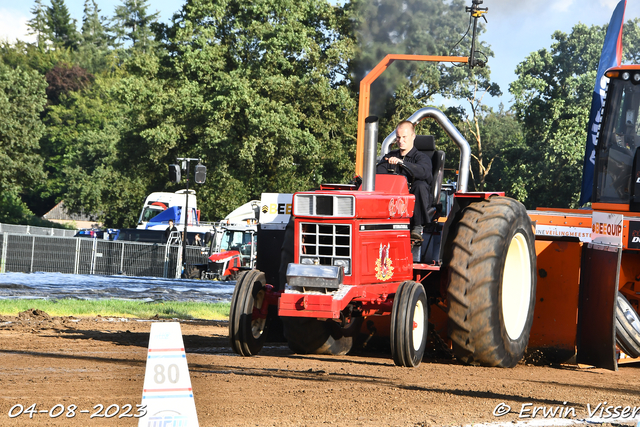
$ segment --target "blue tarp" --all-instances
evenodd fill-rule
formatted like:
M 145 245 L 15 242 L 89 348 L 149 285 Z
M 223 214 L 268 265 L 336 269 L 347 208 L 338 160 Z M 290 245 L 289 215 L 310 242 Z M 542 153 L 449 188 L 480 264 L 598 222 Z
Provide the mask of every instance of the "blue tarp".
M 174 206 L 168 208 L 164 211 L 154 217 L 148 222 L 146 227 L 149 228 L 155 226 L 159 224 L 163 224 L 168 225 L 169 220 L 173 220 L 175 225 L 176 224 L 180 223 L 181 213 L 181 206 Z

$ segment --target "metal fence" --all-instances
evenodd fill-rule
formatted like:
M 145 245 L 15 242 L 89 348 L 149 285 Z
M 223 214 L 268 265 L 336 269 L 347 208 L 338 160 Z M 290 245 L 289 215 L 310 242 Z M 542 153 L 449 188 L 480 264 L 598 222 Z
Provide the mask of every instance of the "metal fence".
M 15 234 L 4 232 L 0 234 L 0 273 L 11 272 L 56 272 L 72 274 L 85 274 L 110 275 L 121 274 L 131 276 L 180 277 L 182 271 L 181 246 L 123 241 L 111 241 L 92 238 L 83 238 L 61 237 L 30 234 Z M 201 251 L 201 247 L 187 247 L 185 257 L 188 265 L 207 263 L 207 255 Z
M 24 225 L 19 225 L 0 223 L 0 233 L 21 234 L 33 235 L 48 236 L 73 237 L 79 230 L 65 229 L 59 228 L 43 227 Z

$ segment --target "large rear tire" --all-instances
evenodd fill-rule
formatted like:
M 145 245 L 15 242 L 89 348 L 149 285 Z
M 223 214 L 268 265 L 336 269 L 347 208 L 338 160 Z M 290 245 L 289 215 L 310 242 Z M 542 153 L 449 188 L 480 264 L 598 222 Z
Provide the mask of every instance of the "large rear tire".
M 426 295 L 422 284 L 412 281 L 408 281 L 400 284 L 396 292 L 393 303 L 391 316 L 390 337 L 391 351 L 396 366 L 414 367 L 419 365 L 424 355 L 428 336 L 428 307 Z
M 260 316 L 258 312 L 264 303 L 266 292 L 265 286 L 266 282 L 265 274 L 256 269 L 240 273 L 232 298 L 229 319 L 229 335 L 233 351 L 242 356 L 250 356 L 258 354 L 264 344 L 266 337 L 267 318 Z
M 536 286 L 536 263 L 535 242 L 531 222 L 523 205 L 515 200 L 503 197 L 494 197 L 487 200 L 471 204 L 463 210 L 461 218 L 452 231 L 452 242 L 445 259 L 449 274 L 448 294 L 449 314 L 449 332 L 456 358 L 468 364 L 504 367 L 514 367 L 522 358 L 526 350 L 534 314 Z
M 629 356 L 633 358 L 640 358 L 640 318 L 637 313 L 626 298 L 622 294 L 618 293 L 616 309 L 616 341 L 621 350 Z

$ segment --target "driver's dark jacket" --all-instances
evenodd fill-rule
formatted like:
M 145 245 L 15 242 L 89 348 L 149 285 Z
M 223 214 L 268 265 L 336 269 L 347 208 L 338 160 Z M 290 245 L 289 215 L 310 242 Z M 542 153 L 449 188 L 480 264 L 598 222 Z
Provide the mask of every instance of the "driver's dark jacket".
M 389 173 L 389 169 L 393 170 L 397 168 L 397 173 L 398 173 L 407 177 L 408 181 L 411 181 L 411 174 L 405 169 L 409 169 L 412 173 L 415 180 L 420 180 L 424 181 L 431 186 L 433 177 L 432 170 L 432 161 L 427 155 L 419 151 L 414 146 L 404 157 L 400 154 L 400 150 L 394 150 L 388 153 L 378 164 L 376 172 L 379 173 Z M 404 167 L 397 165 L 390 165 L 386 159 L 390 158 L 395 157 L 403 160 L 404 164 Z

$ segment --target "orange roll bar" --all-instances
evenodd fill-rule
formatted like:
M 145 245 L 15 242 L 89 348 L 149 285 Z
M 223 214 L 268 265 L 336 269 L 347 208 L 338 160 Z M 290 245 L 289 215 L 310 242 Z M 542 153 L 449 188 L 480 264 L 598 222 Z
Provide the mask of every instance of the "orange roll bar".
M 370 86 L 395 60 L 410 61 L 437 62 L 468 63 L 468 57 L 444 56 L 414 55 L 398 54 L 389 54 L 375 66 L 362 80 L 360 84 L 357 137 L 356 164 L 356 175 L 362 176 L 363 170 L 364 137 L 365 121 L 369 114 L 370 102 Z

